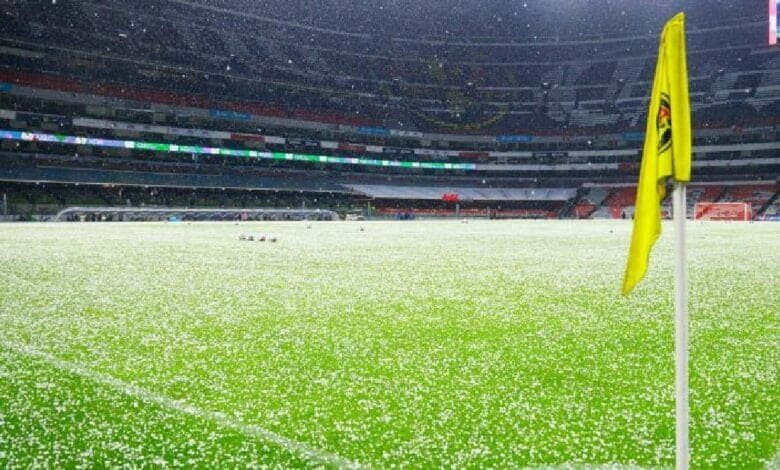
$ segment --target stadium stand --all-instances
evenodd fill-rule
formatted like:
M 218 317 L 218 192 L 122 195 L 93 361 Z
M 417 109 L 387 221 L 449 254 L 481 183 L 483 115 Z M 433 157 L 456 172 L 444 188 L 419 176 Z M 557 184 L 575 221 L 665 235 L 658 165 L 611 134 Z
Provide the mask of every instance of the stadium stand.
M 122 188 L 125 194 L 136 192 L 129 204 L 238 207 L 269 206 L 339 208 L 340 213 L 377 207 L 377 215 L 414 207 L 421 214 L 454 214 L 442 194 L 458 194 L 458 214 L 548 217 L 630 217 L 653 66 L 656 36 L 628 34 L 564 40 L 560 38 L 472 37 L 446 41 L 415 35 L 347 31 L 323 28 L 218 6 L 219 2 L 141 0 L 133 2 L 83 0 L 30 8 L 14 1 L 0 6 L 5 23 L 0 35 L 0 188 L 5 193 L 4 214 L 50 215 L 69 205 L 127 204 L 127 199 L 107 190 L 85 197 L 85 188 Z M 695 175 L 702 185 L 689 188 L 689 211 L 696 202 L 750 201 L 757 219 L 776 209 L 780 157 L 780 50 L 761 46 L 764 22 L 740 20 L 697 26 L 688 31 L 695 134 Z M 181 22 L 193 9 L 207 13 L 190 24 Z M 203 192 L 194 199 L 181 196 L 185 191 Z
M 633 206 L 636 196 L 636 187 L 624 187 L 615 189 L 608 196 L 603 203 L 604 206 L 609 208 L 612 218 L 624 217 L 624 213 L 629 218 L 633 213 Z
M 778 189 L 776 184 L 756 184 L 752 185 L 741 185 L 729 187 L 728 190 L 718 202 L 743 202 L 751 204 L 751 208 L 753 212 L 754 217 L 760 214 L 763 214 L 770 202 L 775 196 Z

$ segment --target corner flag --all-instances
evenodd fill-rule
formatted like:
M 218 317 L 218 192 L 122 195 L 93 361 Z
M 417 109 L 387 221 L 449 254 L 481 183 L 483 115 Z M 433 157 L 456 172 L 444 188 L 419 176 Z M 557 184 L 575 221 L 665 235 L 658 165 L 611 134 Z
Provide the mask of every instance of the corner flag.
M 660 203 L 666 196 L 666 178 L 670 176 L 677 182 L 690 182 L 692 135 L 686 57 L 684 14 L 679 13 L 666 23 L 661 35 L 659 51 L 649 107 L 641 167 L 636 199 L 634 224 L 628 260 L 622 288 L 623 295 L 627 295 L 646 274 L 651 249 L 661 232 L 661 216 Z

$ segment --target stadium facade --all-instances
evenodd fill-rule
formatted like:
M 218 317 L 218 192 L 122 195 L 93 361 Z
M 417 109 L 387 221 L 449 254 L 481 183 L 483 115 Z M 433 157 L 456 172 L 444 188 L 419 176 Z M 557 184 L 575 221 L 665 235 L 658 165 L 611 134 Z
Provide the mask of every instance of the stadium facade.
M 68 207 L 161 207 L 225 209 L 223 216 L 238 208 L 318 209 L 375 216 L 449 216 L 569 218 L 631 217 L 657 36 L 617 32 L 615 36 L 534 39 L 463 37 L 442 39 L 390 34 L 385 31 L 346 31 L 250 13 L 218 2 L 82 1 L 31 8 L 21 1 L 0 6 L 4 24 L 0 37 L 0 190 L 4 220 L 47 219 Z M 752 218 L 777 218 L 780 165 L 780 48 L 765 46 L 766 20 L 741 18 L 691 27 L 688 36 L 690 84 L 694 124 L 694 182 L 689 187 L 689 211 L 692 216 L 698 203 L 748 202 Z

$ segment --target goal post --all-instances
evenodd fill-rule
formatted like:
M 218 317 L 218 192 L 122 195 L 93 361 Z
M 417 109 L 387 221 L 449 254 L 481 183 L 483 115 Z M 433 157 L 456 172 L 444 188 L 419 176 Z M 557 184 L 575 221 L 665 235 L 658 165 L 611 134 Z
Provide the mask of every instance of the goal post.
M 740 202 L 701 202 L 694 205 L 694 220 L 712 220 L 735 221 L 748 221 L 752 220 L 752 208 L 750 203 Z

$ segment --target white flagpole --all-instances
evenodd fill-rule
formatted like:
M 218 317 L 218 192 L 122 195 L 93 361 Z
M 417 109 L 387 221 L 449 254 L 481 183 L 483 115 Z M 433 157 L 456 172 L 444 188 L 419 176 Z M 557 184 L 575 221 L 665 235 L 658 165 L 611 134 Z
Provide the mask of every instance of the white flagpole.
M 689 419 L 688 386 L 688 323 L 687 300 L 687 273 L 685 224 L 687 211 L 686 200 L 686 183 L 675 182 L 673 194 L 673 206 L 674 228 L 676 243 L 675 296 L 675 312 L 676 316 L 675 327 L 676 340 L 675 344 L 676 358 L 675 362 L 676 392 L 676 470 L 687 470 L 689 465 L 689 442 L 688 435 Z

